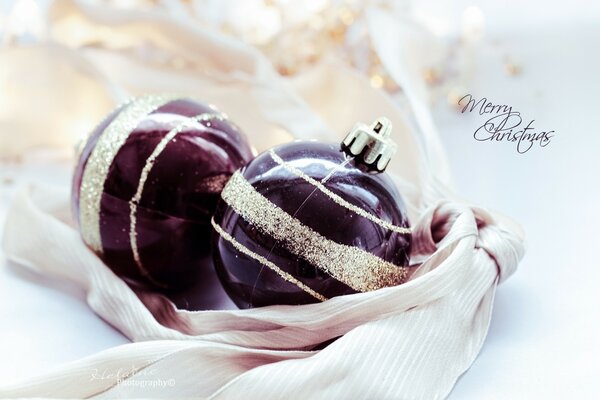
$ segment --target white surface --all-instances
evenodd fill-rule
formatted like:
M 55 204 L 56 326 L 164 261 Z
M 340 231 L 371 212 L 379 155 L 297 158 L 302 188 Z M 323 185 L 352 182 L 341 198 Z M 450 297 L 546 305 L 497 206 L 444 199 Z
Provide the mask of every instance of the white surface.
M 451 399 L 591 399 L 600 396 L 600 315 L 597 308 L 599 303 L 600 262 L 597 253 L 600 189 L 598 176 L 600 172 L 600 115 L 596 108 L 600 84 L 597 73 L 600 69 L 600 59 L 597 51 L 592 51 L 600 42 L 600 24 L 589 19 L 558 30 L 556 23 L 526 25 L 521 31 L 503 34 L 502 49 L 523 66 L 523 73 L 516 77 L 503 76 L 500 54 L 493 47 L 483 51 L 478 60 L 477 77 L 469 90 L 477 98 L 486 96 L 495 103 L 511 105 L 527 119 L 535 119 L 536 128 L 555 129 L 556 135 L 547 148 L 535 148 L 523 155 L 517 154 L 512 143 L 475 142 L 472 132 L 487 119 L 482 116 L 451 112 L 444 106 L 436 108 L 436 119 L 449 155 L 459 193 L 471 201 L 500 211 L 513 217 L 522 224 L 527 234 L 527 253 L 516 274 L 498 289 L 495 310 L 487 341 L 478 359 L 456 386 Z
M 529 7 L 509 13 L 498 8 L 483 8 L 490 38 L 498 31 L 499 45 L 480 48 L 475 78 L 466 89 L 477 98 L 486 97 L 496 103 L 513 105 L 527 119 L 536 119 L 536 127 L 556 130 L 556 134 L 548 148 L 535 148 L 523 155 L 516 154 L 513 144 L 476 142 L 471 133 L 486 120 L 481 116 L 459 114 L 442 102 L 435 107 L 435 118 L 447 149 L 459 193 L 471 201 L 503 212 L 521 222 L 528 236 L 528 251 L 516 274 L 498 289 L 495 310 L 487 342 L 472 368 L 460 379 L 450 399 L 528 399 L 597 398 L 600 391 L 600 322 L 598 314 L 600 269 L 596 248 L 600 221 L 599 201 L 600 147 L 600 115 L 596 109 L 597 95 L 600 91 L 600 60 L 597 48 L 600 38 L 599 14 L 588 10 L 574 13 L 574 2 L 561 7 L 543 6 L 543 12 Z M 125 338 L 93 314 L 77 289 L 21 272 L 2 261 L 0 272 L 0 384 L 33 375 L 54 366 L 126 342 Z M 16 185 L 32 180 L 68 185 L 70 168 L 66 166 L 29 165 L 25 168 L 2 167 L 1 177 L 10 176 L 16 183 L 0 185 L 0 213 L 3 222 L 10 193 Z M 502 57 L 508 53 L 524 70 L 518 77 L 504 75 Z M 570 19 L 560 19 L 569 10 Z M 509 29 L 504 28 L 514 16 Z
M 73 285 L 60 281 L 48 279 L 7 262 L 2 255 L 0 271 L 0 384 L 4 384 L 38 374 L 62 363 L 75 360 L 107 348 L 128 342 L 127 339 L 94 314 L 86 304 L 83 291 Z M 60 164 L 28 164 L 24 167 L 10 166 L 3 165 L 0 170 L 0 178 L 3 182 L 0 187 L 0 222 L 3 227 L 9 201 L 16 188 L 29 182 L 44 183 L 61 186 L 68 190 L 71 170 L 70 165 L 64 162 Z M 7 178 L 14 182 L 6 182 Z

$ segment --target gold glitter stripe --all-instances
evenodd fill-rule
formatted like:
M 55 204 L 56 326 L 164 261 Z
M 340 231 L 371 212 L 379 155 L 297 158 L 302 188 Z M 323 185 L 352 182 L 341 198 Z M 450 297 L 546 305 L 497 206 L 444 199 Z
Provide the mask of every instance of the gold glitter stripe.
M 134 259 L 139 270 L 146 278 L 154 284 L 160 286 L 165 286 L 153 279 L 149 271 L 143 266 L 139 252 L 137 241 L 137 234 L 136 230 L 137 220 L 137 207 L 141 199 L 144 187 L 150 172 L 157 158 L 171 141 L 186 128 L 189 127 L 191 122 L 203 122 L 213 120 L 225 120 L 224 116 L 214 113 L 204 113 L 186 120 L 170 131 L 160 141 L 146 161 L 141 173 L 136 192 L 129 202 L 130 208 L 130 230 L 129 234 L 130 242 Z
M 198 182 L 195 188 L 195 190 L 208 193 L 216 194 L 220 194 L 230 177 L 230 173 L 221 174 L 205 178 Z
M 271 149 L 270 154 L 273 160 L 280 165 L 297 176 L 303 179 L 314 186 L 339 205 L 385 228 L 402 234 L 411 234 L 412 230 L 411 228 L 401 227 L 380 219 L 361 208 L 345 200 L 341 197 L 328 189 L 320 182 L 312 178 L 299 169 L 286 162 Z
M 357 291 L 365 292 L 402 283 L 406 276 L 406 269 L 388 262 L 368 252 L 356 247 L 340 244 L 330 240 L 309 228 L 274 204 L 261 194 L 237 171 L 233 175 L 221 194 L 225 202 L 244 219 L 264 232 L 283 242 L 288 250 L 306 260 Z
M 93 129 L 88 132 L 87 135 L 79 140 L 75 152 L 76 156 L 75 159 L 78 160 L 80 159 L 85 148 L 92 137 L 94 133 L 104 121 L 104 118 L 95 125 Z M 131 102 L 135 100 L 135 98 L 128 98 L 125 102 L 121 103 L 117 106 L 116 106 L 114 110 L 118 110 L 121 109 L 121 111 L 128 106 Z M 108 118 L 109 113 L 105 118 Z
M 269 268 L 278 274 L 282 278 L 287 281 L 296 285 L 300 288 L 320 301 L 324 301 L 328 300 L 327 298 L 309 287 L 308 286 L 280 268 L 275 264 L 268 260 L 264 257 L 252 251 L 240 243 L 225 231 L 215 222 L 213 217 L 211 220 L 212 225 L 218 234 L 224 239 L 233 245 L 240 252 L 254 259 L 263 265 Z
M 145 96 L 137 99 L 123 109 L 101 134 L 87 162 L 83 173 L 80 194 L 80 226 L 84 241 L 97 253 L 103 252 L 100 234 L 100 204 L 105 182 L 111 165 L 117 153 L 124 143 L 132 130 L 151 112 L 165 104 L 178 98 L 174 96 L 166 96 Z

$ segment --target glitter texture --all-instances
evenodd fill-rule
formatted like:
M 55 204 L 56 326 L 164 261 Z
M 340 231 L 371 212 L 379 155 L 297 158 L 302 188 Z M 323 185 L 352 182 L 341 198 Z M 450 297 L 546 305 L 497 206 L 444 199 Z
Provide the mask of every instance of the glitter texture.
M 279 275 L 283 279 L 298 286 L 300 288 L 320 301 L 324 301 L 328 300 L 327 298 L 309 287 L 288 273 L 284 271 L 275 264 L 264 257 L 257 254 L 246 247 L 233 238 L 233 237 L 226 232 L 215 222 L 213 217 L 211 220 L 212 225 L 218 234 L 228 242 L 232 244 L 235 249 L 259 262 L 261 264 L 269 268 Z
M 224 201 L 238 214 L 245 220 L 283 243 L 289 251 L 303 258 L 353 289 L 362 292 L 375 290 L 383 287 L 401 284 L 406 276 L 406 269 L 384 260 L 359 248 L 337 243 L 326 238 L 305 225 L 278 207 L 257 191 L 238 171 L 233 175 L 221 194 Z
M 366 218 L 382 227 L 401 234 L 411 234 L 412 230 L 410 228 L 400 227 L 380 219 L 359 207 L 350 203 L 328 189 L 321 183 L 307 175 L 302 171 L 286 162 L 271 149 L 270 154 L 273 160 L 280 165 L 297 176 L 303 179 L 314 186 L 337 204 L 353 212 L 362 217 Z
M 215 193 L 217 194 L 221 192 L 226 184 L 230 178 L 230 175 L 226 174 L 213 175 L 215 176 L 208 177 L 200 181 L 196 187 L 196 190 L 209 193 Z
M 104 186 L 110 167 L 117 153 L 124 143 L 132 130 L 151 112 L 165 104 L 178 98 L 177 96 L 170 96 L 148 96 L 142 97 L 132 102 L 114 119 L 100 136 L 86 164 L 82 179 L 80 199 L 80 223 L 81 231 L 84 241 L 96 252 L 101 254 L 103 250 L 100 233 L 100 204 Z
M 222 120 L 226 119 L 222 115 L 210 113 L 204 113 L 189 119 L 180 124 L 165 135 L 161 140 L 147 159 L 141 173 L 136 192 L 129 202 L 130 210 L 130 228 L 129 237 L 134 260 L 141 274 L 154 284 L 160 286 L 164 286 L 153 279 L 148 270 L 143 266 L 139 252 L 137 241 L 136 224 L 137 226 L 137 207 L 141 199 L 144 187 L 150 172 L 157 158 L 163 151 L 171 140 L 172 140 L 185 129 L 189 127 L 192 122 L 201 122 L 213 120 Z

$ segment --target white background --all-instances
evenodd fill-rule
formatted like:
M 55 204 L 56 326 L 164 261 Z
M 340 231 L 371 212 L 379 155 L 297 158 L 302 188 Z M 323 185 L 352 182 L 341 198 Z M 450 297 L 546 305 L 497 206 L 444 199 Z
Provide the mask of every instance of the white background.
M 499 211 L 519 221 L 526 230 L 528 250 L 516 274 L 499 288 L 489 335 L 481 353 L 471 369 L 460 379 L 451 395 L 450 399 L 591 399 L 600 397 L 600 259 L 598 255 L 600 216 L 600 113 L 598 106 L 600 59 L 600 11 L 583 1 L 553 5 L 541 2 L 519 2 L 508 8 L 504 2 L 485 2 L 479 5 L 486 18 L 486 41 L 477 48 L 474 77 L 466 89 L 477 98 L 486 97 L 494 103 L 511 105 L 525 120 L 534 119 L 535 130 L 553 130 L 557 133 L 547 148 L 534 147 L 527 154 L 518 154 L 513 143 L 475 142 L 472 132 L 485 121 L 484 116 L 461 114 L 441 100 L 434 106 L 434 115 L 451 163 L 458 193 L 471 201 Z M 0 266 L 0 384 L 8 383 L 128 341 L 95 315 L 87 306 L 82 292 L 76 288 L 26 272 L 2 260 Z M 0 173 L 0 219 L 3 223 L 9 201 L 17 186 L 30 181 L 53 183 L 68 188 L 71 165 L 29 164 L 25 166 L 2 166 Z M 503 57 L 507 55 L 523 68 L 518 76 L 509 76 L 504 71 Z M 470 4 L 453 5 L 458 10 Z M 453 12 L 441 8 L 438 13 Z

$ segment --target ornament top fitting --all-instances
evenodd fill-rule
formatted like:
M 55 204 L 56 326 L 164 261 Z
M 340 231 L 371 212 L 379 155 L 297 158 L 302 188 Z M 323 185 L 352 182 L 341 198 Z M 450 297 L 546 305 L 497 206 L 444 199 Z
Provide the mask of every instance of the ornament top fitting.
M 396 143 L 390 138 L 392 127 L 391 121 L 385 117 L 380 117 L 369 126 L 363 123 L 357 123 L 344 139 L 342 143 L 342 147 L 347 154 L 355 157 L 363 163 L 379 172 L 383 172 L 386 168 L 390 160 L 396 151 Z

